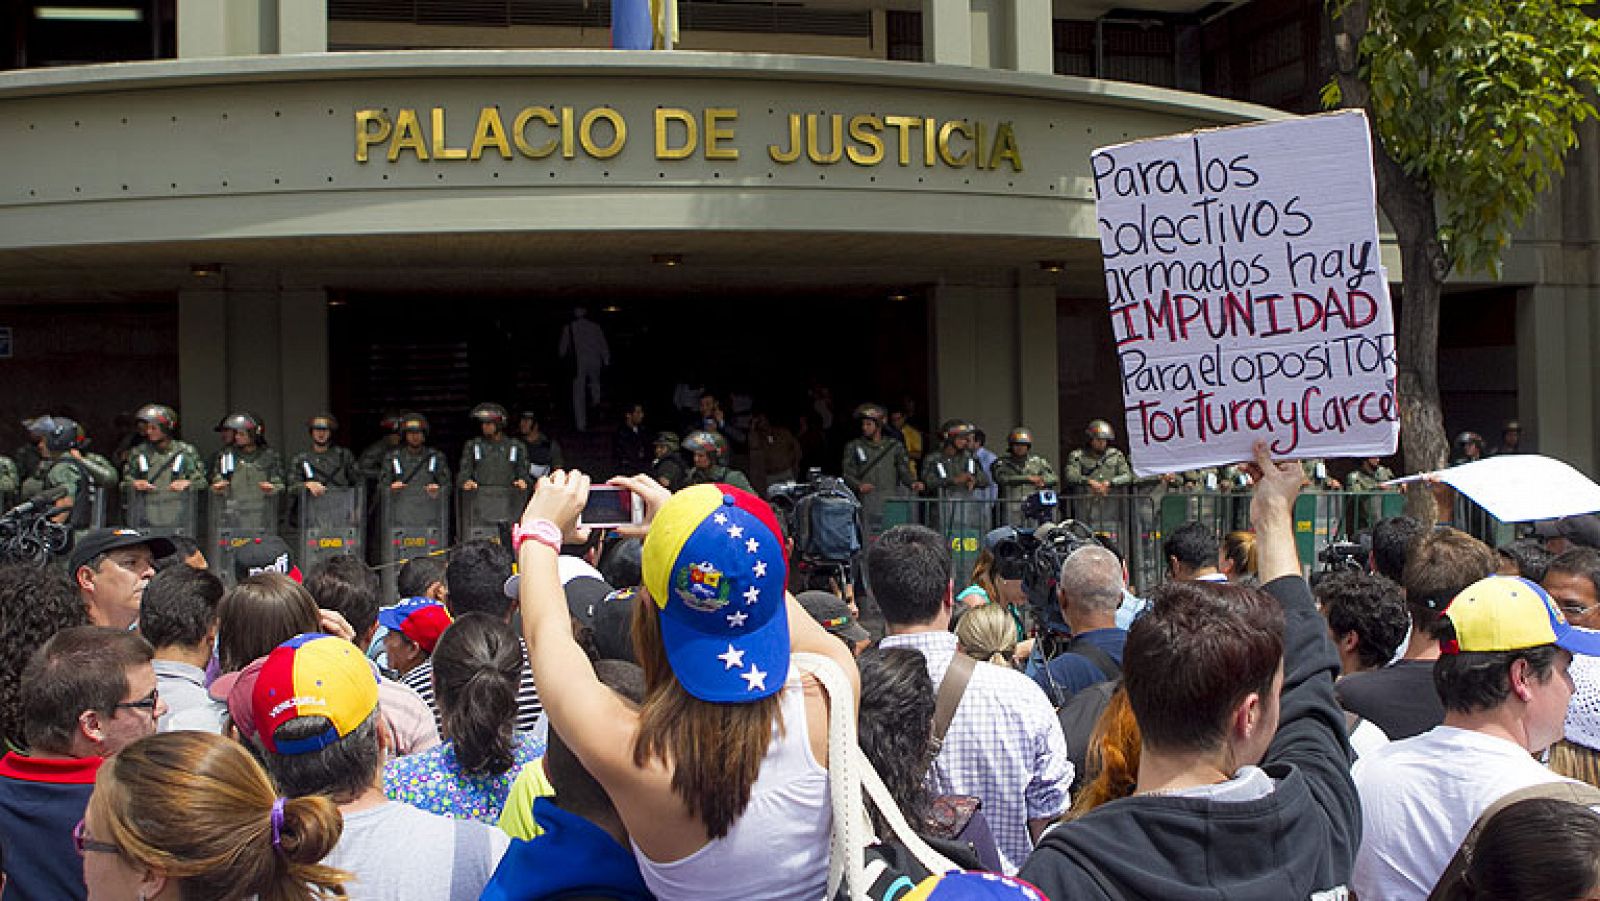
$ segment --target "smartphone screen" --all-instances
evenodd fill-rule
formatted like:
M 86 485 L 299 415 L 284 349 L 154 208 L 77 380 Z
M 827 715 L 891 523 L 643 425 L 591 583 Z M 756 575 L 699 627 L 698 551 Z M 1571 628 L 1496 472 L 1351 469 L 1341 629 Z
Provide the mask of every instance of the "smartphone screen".
M 611 526 L 635 523 L 633 494 L 630 490 L 614 486 L 597 485 L 591 486 L 585 506 L 580 516 L 580 525 L 595 526 Z

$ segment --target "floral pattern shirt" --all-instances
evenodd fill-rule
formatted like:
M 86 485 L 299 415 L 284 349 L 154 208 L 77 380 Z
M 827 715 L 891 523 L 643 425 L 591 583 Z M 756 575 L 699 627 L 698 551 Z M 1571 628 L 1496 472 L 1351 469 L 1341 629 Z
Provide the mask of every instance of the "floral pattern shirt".
M 545 749 L 544 742 L 526 734 L 517 734 L 514 739 L 512 768 L 500 775 L 471 775 L 463 771 L 457 759 L 452 740 L 427 751 L 394 759 L 386 765 L 383 775 L 383 793 L 390 799 L 435 814 L 496 824 L 518 773 L 524 765 L 541 757 Z

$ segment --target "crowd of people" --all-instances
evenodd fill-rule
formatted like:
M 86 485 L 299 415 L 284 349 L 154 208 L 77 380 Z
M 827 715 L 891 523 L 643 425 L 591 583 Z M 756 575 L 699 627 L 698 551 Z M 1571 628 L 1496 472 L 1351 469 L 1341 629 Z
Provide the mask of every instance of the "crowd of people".
M 1048 575 L 1044 614 L 1010 551 L 1017 529 L 994 529 L 967 586 L 945 534 L 920 524 L 881 525 L 855 562 L 859 579 L 802 591 L 791 524 L 725 462 L 731 428 L 712 397 L 686 440 L 654 440 L 654 459 L 610 480 L 641 499 L 643 522 L 607 531 L 578 526 L 592 483 L 492 403 L 472 411 L 481 428 L 453 470 L 414 414 L 398 414 L 376 460 L 338 447 L 331 416 L 308 423 L 313 448 L 282 467 L 248 413 L 223 420 L 234 434 L 209 461 L 176 437 L 176 413 L 147 406 L 120 475 L 129 492 L 322 490 L 365 478 L 470 491 L 504 483 L 529 496 L 506 540 L 479 538 L 404 563 L 389 590 L 366 560 L 340 555 L 298 569 L 287 550 L 238 555 L 219 575 L 191 543 L 131 527 L 84 530 L 61 561 L 0 567 L 0 860 L 5 892 L 24 899 L 873 898 L 1579 899 L 1600 892 L 1600 581 L 1600 517 L 1566 517 L 1498 549 L 1457 530 L 1393 516 L 1375 523 L 1362 565 L 1307 578 L 1291 512 L 1302 489 L 1342 487 L 1321 462 L 1253 462 L 1155 479 L 1160 491 L 1248 491 L 1248 527 L 1223 533 L 1198 520 L 1162 535 L 1163 581 L 1139 598 L 1117 541 L 1090 536 L 1071 545 Z M 942 446 L 917 459 L 903 418 L 864 404 L 841 471 L 870 517 L 874 495 L 979 492 L 1010 500 L 1054 487 L 1091 496 L 1138 490 L 1108 423 L 1094 421 L 1058 476 L 1023 427 L 1007 435 L 1007 456 L 982 459 L 970 423 L 945 423 Z M 75 423 L 42 416 L 33 477 L 92 480 Z M 1359 491 L 1388 477 L 1363 461 L 1343 483 Z

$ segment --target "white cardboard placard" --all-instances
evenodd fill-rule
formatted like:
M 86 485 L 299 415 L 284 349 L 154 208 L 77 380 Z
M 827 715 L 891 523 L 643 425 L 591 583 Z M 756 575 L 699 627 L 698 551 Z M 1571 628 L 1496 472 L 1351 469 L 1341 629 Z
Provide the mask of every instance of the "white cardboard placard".
M 1563 461 L 1535 454 L 1515 454 L 1498 456 L 1453 467 L 1424 476 L 1412 476 L 1389 483 L 1413 482 L 1430 476 L 1447 483 L 1476 502 L 1502 523 L 1523 522 L 1600 512 L 1600 486 Z

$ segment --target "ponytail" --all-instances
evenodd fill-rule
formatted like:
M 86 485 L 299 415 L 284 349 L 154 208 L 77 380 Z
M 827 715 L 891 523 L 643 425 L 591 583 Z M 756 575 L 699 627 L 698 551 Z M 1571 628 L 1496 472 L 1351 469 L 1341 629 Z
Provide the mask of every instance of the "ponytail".
M 514 767 L 514 727 L 523 659 L 521 646 L 509 625 L 486 614 L 466 614 L 455 621 L 441 636 L 432 656 L 434 686 L 445 737 L 452 742 L 461 769 L 473 775 L 502 775 Z

